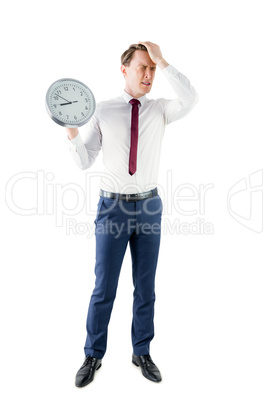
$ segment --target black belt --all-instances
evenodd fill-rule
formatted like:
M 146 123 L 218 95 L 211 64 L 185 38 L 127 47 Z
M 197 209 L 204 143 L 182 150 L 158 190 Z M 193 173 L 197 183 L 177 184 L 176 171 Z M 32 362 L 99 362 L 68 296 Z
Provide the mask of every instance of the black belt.
M 113 199 L 117 199 L 122 200 L 129 202 L 133 201 L 132 202 L 154 197 L 154 196 L 158 195 L 158 191 L 157 188 L 154 189 L 146 192 L 134 194 L 124 194 L 108 192 L 101 189 L 99 195 L 105 197 Z

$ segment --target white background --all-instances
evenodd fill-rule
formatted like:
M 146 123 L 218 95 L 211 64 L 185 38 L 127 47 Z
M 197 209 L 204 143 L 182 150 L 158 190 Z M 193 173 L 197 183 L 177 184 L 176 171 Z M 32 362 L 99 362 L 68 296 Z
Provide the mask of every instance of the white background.
M 1 11 L 1 189 L 1 341 L 0 348 L 2 401 L 55 401 L 105 401 L 109 398 L 119 401 L 153 400 L 206 401 L 267 401 L 268 328 L 267 323 L 267 181 L 267 148 L 264 143 L 267 132 L 267 21 L 264 1 L 208 1 L 99 1 L 68 0 L 39 2 L 26 0 L 5 3 Z M 84 234 L 67 233 L 67 218 L 92 225 L 98 198 L 98 180 L 86 189 L 85 176 L 100 172 L 102 159 L 101 153 L 90 171 L 79 171 L 69 153 L 65 130 L 50 120 L 45 109 L 45 93 L 50 84 L 58 78 L 73 77 L 85 82 L 94 91 L 97 102 L 120 95 L 125 85 L 120 72 L 120 55 L 132 43 L 148 40 L 159 44 L 166 60 L 190 78 L 201 99 L 191 114 L 166 128 L 159 181 L 164 203 L 163 224 L 183 223 L 191 229 L 187 232 L 164 230 L 157 273 L 156 335 L 151 347 L 152 356 L 162 372 L 163 383 L 154 384 L 146 380 L 131 363 L 131 343 L 130 336 L 132 293 L 130 252 L 126 253 L 109 330 L 107 353 L 93 383 L 81 390 L 74 387 L 74 376 L 84 360 L 85 323 L 89 299 L 94 283 L 95 238 Z M 196 189 L 203 185 L 211 185 L 205 196 L 204 212 L 197 210 L 202 200 L 193 198 L 181 206 L 186 211 L 195 210 L 192 215 L 183 214 L 172 205 L 172 196 L 178 186 L 186 183 Z M 63 224 L 57 226 L 61 214 L 76 206 L 77 198 L 73 189 L 74 184 L 88 194 L 92 214 L 82 208 L 71 216 L 63 216 Z M 250 187 L 232 198 L 233 218 L 228 207 L 228 192 L 237 182 L 249 183 L 249 175 L 255 172 L 257 191 L 253 194 Z M 150 97 L 174 97 L 172 89 L 158 70 Z M 214 233 L 206 234 L 193 225 L 200 219 L 211 224 Z M 38 208 L 38 214 L 28 215 L 26 209 Z

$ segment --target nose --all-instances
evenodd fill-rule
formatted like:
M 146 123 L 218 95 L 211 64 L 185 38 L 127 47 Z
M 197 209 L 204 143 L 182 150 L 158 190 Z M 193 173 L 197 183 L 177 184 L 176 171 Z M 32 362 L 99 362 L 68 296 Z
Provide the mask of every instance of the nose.
M 145 73 L 145 77 L 148 79 L 150 79 L 152 76 L 151 70 L 147 69 Z

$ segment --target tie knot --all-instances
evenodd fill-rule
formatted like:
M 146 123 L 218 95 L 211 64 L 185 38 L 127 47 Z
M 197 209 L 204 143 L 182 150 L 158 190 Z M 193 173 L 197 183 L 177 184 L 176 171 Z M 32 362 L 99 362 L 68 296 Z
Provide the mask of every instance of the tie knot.
M 129 101 L 129 102 L 132 106 L 135 105 L 139 105 L 140 103 L 140 101 L 136 99 L 135 100 L 134 98 Z

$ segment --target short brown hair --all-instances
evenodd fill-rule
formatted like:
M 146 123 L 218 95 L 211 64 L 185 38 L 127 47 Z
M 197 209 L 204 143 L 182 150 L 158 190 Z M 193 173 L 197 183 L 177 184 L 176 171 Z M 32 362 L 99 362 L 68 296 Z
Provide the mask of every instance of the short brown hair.
M 148 51 L 146 47 L 144 45 L 140 44 L 133 44 L 129 46 L 129 47 L 121 56 L 121 64 L 127 66 L 129 66 L 132 59 L 136 50 Z

